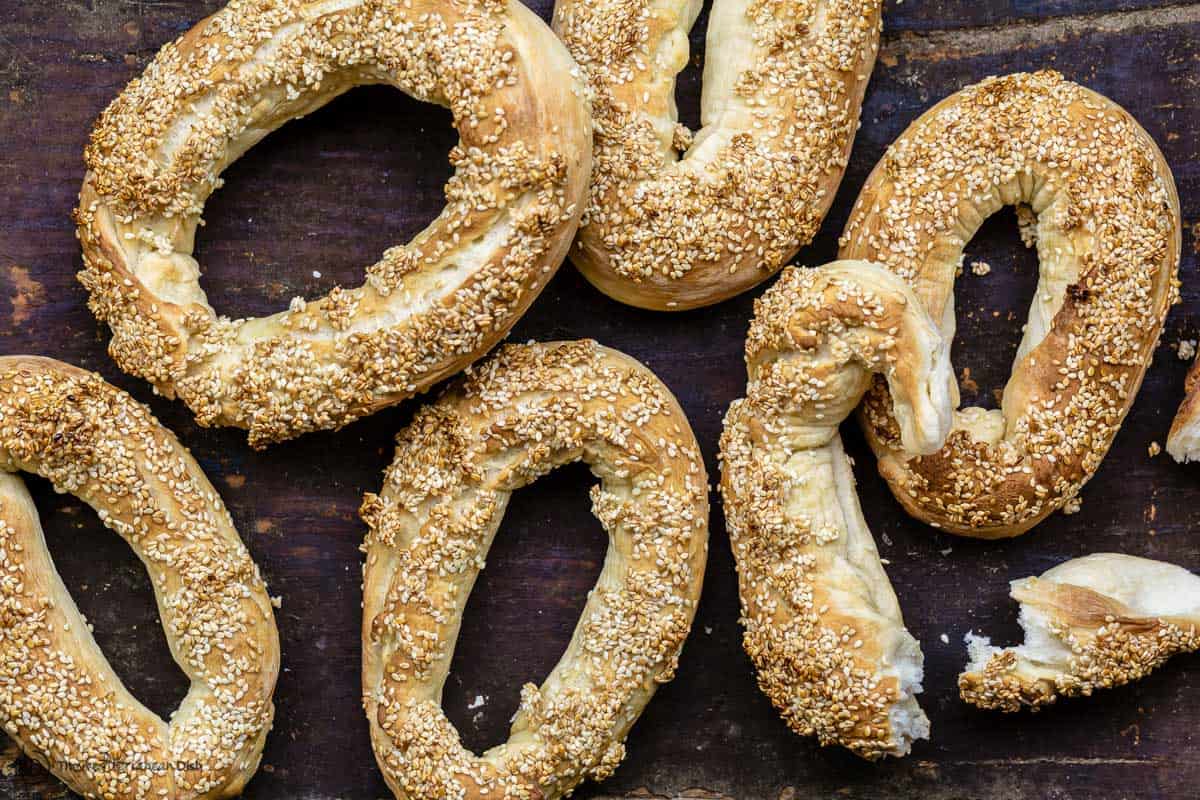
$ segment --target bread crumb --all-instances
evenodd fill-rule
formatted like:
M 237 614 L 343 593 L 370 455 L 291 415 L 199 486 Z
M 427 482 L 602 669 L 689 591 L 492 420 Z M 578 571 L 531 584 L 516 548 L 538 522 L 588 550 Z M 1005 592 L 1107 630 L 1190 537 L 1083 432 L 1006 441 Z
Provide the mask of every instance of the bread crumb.
M 1182 360 L 1190 360 L 1196 355 L 1197 340 L 1193 339 L 1185 339 L 1178 342 L 1177 351 L 1178 358 Z
M 960 388 L 964 391 L 973 394 L 978 393 L 979 389 L 978 383 L 971 378 L 971 371 L 969 367 L 964 367 L 960 379 Z
M 946 633 L 942 633 L 939 638 L 943 644 L 949 644 L 950 640 Z
M 282 608 L 282 596 L 272 596 L 270 599 L 272 607 L 278 610 Z
M 976 261 L 971 264 L 971 272 L 977 276 L 985 276 L 991 272 L 991 266 L 986 262 L 980 261 Z
M 467 706 L 468 710 L 472 710 L 480 708 L 486 703 L 486 698 L 482 695 L 476 695 L 475 699 Z
M 1066 515 L 1070 515 L 1078 513 L 1081 509 L 1082 501 L 1078 495 L 1069 499 L 1062 508 L 1062 512 Z
M 1153 458 L 1154 457 L 1161 453 L 1161 448 L 1157 441 L 1152 441 L 1148 447 L 1148 451 L 1149 457 Z

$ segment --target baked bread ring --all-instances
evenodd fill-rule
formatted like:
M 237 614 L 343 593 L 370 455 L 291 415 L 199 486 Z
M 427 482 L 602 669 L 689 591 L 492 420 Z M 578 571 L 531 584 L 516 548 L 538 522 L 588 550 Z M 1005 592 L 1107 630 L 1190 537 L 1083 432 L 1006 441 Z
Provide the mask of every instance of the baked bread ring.
M 1175 460 L 1181 463 L 1200 460 L 1200 359 L 1196 359 L 1188 371 L 1185 382 L 1185 397 L 1177 411 L 1167 438 L 1166 449 Z
M 96 375 L 48 358 L 0 357 L 0 716 L 6 733 L 28 754 L 83 797 L 109 800 L 213 800 L 238 796 L 257 768 L 274 709 L 271 700 L 279 668 L 279 645 L 270 598 L 257 568 L 242 543 L 219 496 L 185 448 L 137 402 Z M 148 710 L 130 694 L 101 652 L 51 560 L 35 508 L 17 470 L 38 473 L 95 508 L 103 522 L 127 540 L 150 573 L 165 635 L 174 659 L 192 683 L 187 695 L 168 722 Z
M 517 0 L 467 0 L 461 3 L 402 0 L 236 0 L 164 49 L 100 117 L 86 152 L 87 171 L 77 215 L 91 309 L 113 329 L 109 351 L 123 369 L 151 381 L 159 392 L 184 399 L 202 424 L 245 427 L 254 446 L 341 425 L 420 392 L 479 357 L 502 338 L 552 276 L 567 252 L 582 210 L 590 168 L 591 120 L 576 67 L 549 27 Z M 261 319 L 231 320 L 214 312 L 201 288 L 192 246 L 207 196 L 221 185 L 220 172 L 260 139 L 292 118 L 310 113 L 355 85 L 389 83 L 419 99 L 450 107 L 461 140 L 449 155 L 456 171 L 446 186 L 447 205 L 439 217 L 408 244 L 390 249 L 370 268 L 362 288 L 336 290 L 314 303 L 295 298 L 288 310 Z
M 734 402 L 726 415 L 721 443 L 723 504 L 739 575 L 745 648 L 757 668 L 759 685 L 796 733 L 817 736 L 822 745 L 839 744 L 868 759 L 907 754 L 914 739 L 928 737 L 929 723 L 913 696 L 921 691 L 923 659 L 918 643 L 904 627 L 901 611 L 860 508 L 850 465 L 837 429 L 858 403 L 873 374 L 883 374 L 889 382 L 906 444 L 919 453 L 937 450 L 950 427 L 952 382 L 948 345 L 912 291 L 902 281 L 876 264 L 842 261 L 814 269 L 788 268 L 757 302 L 746 345 L 747 397 Z
M 998 411 L 971 407 L 955 413 L 954 430 L 939 453 L 913 458 L 902 450 L 885 385 L 876 381 L 861 411 L 866 434 L 892 492 L 913 517 L 953 533 L 982 538 L 1010 537 L 1023 533 L 1075 497 L 1100 464 L 1137 393 L 1171 303 L 1177 300 L 1181 236 L 1179 204 L 1171 172 L 1150 136 L 1118 105 L 1052 71 L 988 79 L 954 94 L 921 116 L 890 148 L 865 184 L 843 235 L 841 256 L 880 262 L 909 282 L 949 339 L 955 331 L 953 284 L 966 244 L 987 217 L 1005 205 L 1028 204 L 1036 215 L 1040 278 L 1026 328 Z
M 699 449 L 684 414 L 667 388 L 641 363 L 589 340 L 506 347 L 416 416 L 398 437 L 397 453 L 380 496 L 367 495 L 361 514 L 371 529 L 365 544 L 363 655 L 364 700 L 377 761 L 395 795 L 406 800 L 556 800 L 586 778 L 605 779 L 623 758 L 625 737 L 658 685 L 671 680 L 699 598 L 707 551 L 707 478 Z M 478 757 L 465 750 L 439 705 L 463 611 L 512 493 L 557 466 L 582 459 L 601 480 L 591 493 L 594 512 L 610 535 L 608 556 L 565 654 L 540 688 L 526 683 L 508 742 Z
M 970 662 L 958 680 L 963 700 L 982 708 L 1011 712 L 1026 707 L 1039 708 L 1061 697 L 1090 696 L 1095 689 L 1115 687 L 1144 677 L 1175 654 L 1200 650 L 1200 578 L 1173 564 L 1119 554 L 1095 554 L 1066 562 L 1036 577 L 1013 581 L 1011 596 L 1021 604 L 1019 621 L 1026 634 L 1024 644 L 1009 648 L 992 647 L 988 639 L 967 634 Z
M 712 304 L 742 292 L 770 277 L 815 236 L 841 181 L 858 125 L 863 95 L 877 55 L 882 9 L 881 0 L 715 0 L 708 25 L 700 129 L 695 135 L 678 123 L 674 78 L 689 61 L 688 34 L 703 4 L 697 0 L 661 0 L 647 4 L 615 0 L 556 0 L 555 28 L 585 73 L 592 89 L 596 131 L 590 200 L 571 260 L 598 289 L 620 302 L 655 310 L 682 310 Z

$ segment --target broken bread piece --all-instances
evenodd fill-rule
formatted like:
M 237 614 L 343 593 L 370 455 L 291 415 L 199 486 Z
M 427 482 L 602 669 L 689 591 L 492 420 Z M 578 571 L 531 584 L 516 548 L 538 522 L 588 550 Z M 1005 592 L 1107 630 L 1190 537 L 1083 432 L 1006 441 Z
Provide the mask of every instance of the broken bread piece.
M 902 611 L 862 511 L 851 465 L 842 447 L 838 426 L 854 410 L 875 375 L 882 375 L 891 387 L 899 434 L 912 453 L 931 453 L 941 448 L 951 428 L 954 388 L 949 343 L 908 285 L 876 263 L 840 260 L 817 268 L 786 268 L 774 285 L 757 300 L 745 350 L 748 378 L 746 397 L 731 403 L 721 439 L 722 491 L 727 528 L 738 571 L 745 649 L 756 667 L 759 686 L 796 734 L 816 737 L 822 745 L 839 745 L 868 760 L 909 754 L 914 740 L 929 738 L 929 722 L 914 696 L 922 691 L 924 661 L 919 644 L 905 626 Z
M 1142 678 L 1174 655 L 1200 649 L 1200 578 L 1177 565 L 1126 555 L 1106 553 L 1086 556 L 1063 563 L 1041 575 L 1012 582 L 1011 596 L 1021 604 L 1019 621 L 1026 634 L 1023 645 L 1005 648 L 992 646 L 987 638 L 967 634 L 970 661 L 958 680 L 962 700 L 985 709 L 1013 712 L 1025 707 L 1038 708 L 1054 702 L 1059 697 L 1089 696 L 1095 689 L 1114 687 Z

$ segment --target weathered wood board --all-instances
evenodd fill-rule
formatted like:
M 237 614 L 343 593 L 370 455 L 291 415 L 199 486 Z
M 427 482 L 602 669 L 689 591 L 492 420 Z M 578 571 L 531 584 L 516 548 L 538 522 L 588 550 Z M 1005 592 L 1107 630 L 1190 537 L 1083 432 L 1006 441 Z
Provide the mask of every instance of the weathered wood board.
M 987 798 L 1195 798 L 1200 780 L 1200 657 L 1183 657 L 1136 685 L 1034 715 L 998 716 L 970 710 L 958 701 L 954 679 L 964 660 L 963 634 L 976 629 L 1010 642 L 1018 632 L 1006 582 L 1089 552 L 1115 550 L 1166 559 L 1200 571 L 1200 467 L 1182 467 L 1147 450 L 1165 437 L 1186 372 L 1173 347 L 1200 329 L 1200 4 L 1157 0 L 888 0 L 883 52 L 865 105 L 862 129 L 845 182 L 821 235 L 798 259 L 812 265 L 832 258 L 848 208 L 871 166 L 908 123 L 939 98 L 985 75 L 1051 66 L 1124 104 L 1158 140 L 1175 172 L 1186 218 L 1183 303 L 1176 308 L 1137 403 L 1074 516 L 1057 515 L 1018 541 L 981 543 L 953 538 L 910 521 L 887 492 L 853 424 L 845 427 L 867 513 L 912 629 L 927 653 L 924 704 L 935 735 L 908 759 L 871 765 L 791 736 L 759 693 L 740 643 L 735 577 L 719 505 L 714 494 L 711 556 L 702 606 L 676 680 L 661 691 L 631 735 L 627 761 L 607 783 L 580 788 L 580 798 Z M 394 434 L 415 407 L 411 402 L 334 433 L 312 435 L 258 454 L 235 431 L 199 429 L 184 406 L 153 397 L 145 385 L 120 373 L 103 352 L 109 335 L 92 319 L 74 275 L 80 262 L 69 216 L 82 175 L 81 151 L 93 119 L 161 46 L 220 5 L 214 0 L 0 0 L 0 353 L 44 353 L 96 370 L 144 401 L 193 451 L 223 496 L 283 608 L 278 614 L 284 655 L 276 726 L 247 797 L 257 800 L 366 800 L 390 796 L 375 768 L 359 701 L 360 498 L 379 486 Z M 227 185 L 211 201 L 199 244 L 206 285 L 220 310 L 237 316 L 277 310 L 294 295 L 317 296 L 337 284 L 353 285 L 382 250 L 411 236 L 438 213 L 453 135 L 447 114 L 382 87 L 357 90 L 265 140 L 229 171 Z M 604 536 L 587 509 L 587 470 L 571 467 L 517 495 L 470 606 L 445 699 L 449 714 L 475 749 L 502 741 L 522 683 L 541 680 L 565 645 L 604 552 Z M 673 316 L 637 311 L 607 301 L 566 265 L 513 333 L 514 340 L 592 337 L 644 360 L 675 390 L 690 416 L 715 479 L 717 438 L 724 409 L 745 387 L 741 350 L 754 292 L 714 308 Z M 156 711 L 168 713 L 186 689 L 159 631 L 147 577 L 129 550 L 77 501 L 30 479 L 57 564 L 120 675 Z M 1011 213 L 990 220 L 967 253 L 992 265 L 989 276 L 964 275 L 957 290 L 960 321 L 953 359 L 979 387 L 964 399 L 991 406 L 1007 375 L 1035 282 L 1036 258 L 1020 246 Z M 0 797 L 27 800 L 68 796 L 60 783 L 0 739 Z M 678 91 L 685 121 L 696 124 L 704 18 L 692 38 L 696 56 Z M 536 0 L 536 9 L 548 17 L 551 0 Z

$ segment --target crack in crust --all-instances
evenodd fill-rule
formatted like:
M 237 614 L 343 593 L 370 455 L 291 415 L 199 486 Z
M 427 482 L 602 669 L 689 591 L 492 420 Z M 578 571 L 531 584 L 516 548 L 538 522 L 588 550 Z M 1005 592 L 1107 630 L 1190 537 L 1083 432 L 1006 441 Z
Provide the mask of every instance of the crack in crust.
M 76 215 L 86 265 L 79 277 L 90 293 L 90 307 L 113 331 L 110 353 L 123 369 L 148 380 L 163 394 L 183 398 L 202 424 L 245 427 L 254 446 L 341 425 L 424 390 L 482 355 L 508 331 L 556 271 L 578 226 L 591 162 L 590 115 L 571 58 L 546 25 L 519 2 L 476 0 L 458 4 L 380 0 L 300 3 L 295 0 L 235 0 L 164 49 L 100 117 L 85 154 L 88 170 Z M 365 284 L 309 303 L 297 298 L 288 310 L 262 319 L 234 320 L 218 315 L 202 291 L 192 245 L 206 198 L 220 185 L 222 171 L 272 129 L 314 110 L 353 86 L 387 82 L 416 97 L 450 107 L 461 140 L 449 157 L 456 171 L 445 188 L 447 206 L 429 228 L 367 269 Z
M 968 636 L 972 660 L 958 680 L 962 700 L 984 709 L 1013 712 L 1026 708 L 1038 709 L 1063 697 L 1089 696 L 1097 689 L 1111 688 L 1141 679 L 1174 655 L 1200 650 L 1200 579 L 1175 565 L 1116 554 L 1098 554 L 1069 561 L 1040 577 L 1012 582 L 1012 597 L 1021 603 L 1021 624 L 1027 631 L 1026 644 L 1012 648 L 994 648 L 982 637 Z
M 1101 462 L 1138 391 L 1171 303 L 1177 301 L 1181 234 L 1179 204 L 1171 172 L 1150 136 L 1117 104 L 1050 71 L 988 79 L 947 98 L 917 120 L 891 147 L 865 184 L 842 238 L 841 257 L 878 261 L 909 282 L 948 337 L 954 331 L 953 282 L 966 244 L 986 217 L 1006 204 L 1028 204 L 1037 215 L 1037 243 L 1042 272 L 1027 328 L 999 412 L 971 408 L 959 413 L 945 449 L 914 459 L 901 451 L 886 387 L 877 381 L 862 407 L 862 424 L 892 491 L 912 516 L 955 534 L 989 538 L 1019 535 L 1073 499 Z
M 505 347 L 419 413 L 397 439 L 397 450 L 380 495 L 367 494 L 361 512 L 370 529 L 364 546 L 363 695 L 377 760 L 392 791 L 405 800 L 556 800 L 587 778 L 603 780 L 624 757 L 624 738 L 659 684 L 670 681 L 695 612 L 707 553 L 707 479 L 699 449 L 684 414 L 667 388 L 637 361 L 589 341 Z M 591 490 L 593 510 L 610 536 L 609 554 L 566 652 L 541 687 L 526 683 L 508 742 L 478 757 L 465 750 L 439 703 L 467 598 L 492 542 L 511 494 L 557 466 L 577 460 L 586 461 L 601 482 Z
M 681 310 L 715 303 L 748 289 L 771 276 L 816 234 L 840 183 L 859 120 L 862 98 L 875 60 L 881 27 L 880 0 L 716 0 L 709 25 L 702 103 L 703 129 L 694 136 L 678 124 L 674 95 L 675 76 L 688 62 L 688 33 L 702 4 L 693 0 L 557 0 L 554 26 L 585 73 L 593 95 L 596 158 L 588 207 L 571 259 L 597 288 L 619 301 L 655 310 Z
M 272 695 L 279 668 L 278 636 L 267 590 L 220 499 L 189 454 L 139 403 L 95 375 L 46 358 L 0 357 L 0 666 L 0 721 L 23 750 L 83 796 L 108 800 L 215 799 L 238 796 L 256 770 L 273 715 Z M 126 540 L 149 570 L 171 654 L 192 683 L 186 698 L 167 723 L 133 698 L 109 665 L 53 565 L 31 498 L 18 477 L 6 473 L 19 470 L 37 473 L 96 508 L 102 521 Z
M 867 759 L 907 754 L 914 739 L 928 736 L 928 722 L 912 696 L 921 690 L 922 657 L 917 643 L 904 627 L 899 607 L 859 507 L 853 476 L 839 440 L 838 425 L 856 406 L 873 373 L 884 373 L 894 388 L 908 444 L 924 453 L 939 447 L 950 425 L 951 378 L 947 345 L 911 290 L 883 268 L 863 262 L 837 262 L 814 269 L 789 268 L 757 303 L 746 346 L 749 381 L 746 398 L 735 401 L 728 412 L 721 441 L 722 495 L 739 576 L 745 648 L 757 668 L 759 685 L 796 733 L 846 747 Z

